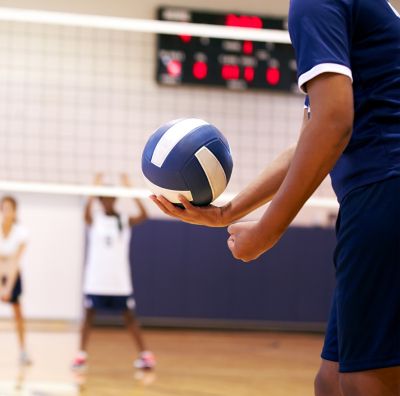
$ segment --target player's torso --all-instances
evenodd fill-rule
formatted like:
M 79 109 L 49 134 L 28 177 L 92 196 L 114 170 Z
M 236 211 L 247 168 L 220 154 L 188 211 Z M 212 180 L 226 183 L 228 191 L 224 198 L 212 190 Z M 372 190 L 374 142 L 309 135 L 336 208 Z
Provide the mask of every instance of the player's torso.
M 0 256 L 10 256 L 14 254 L 17 250 L 19 246 L 18 235 L 18 225 L 13 225 L 11 229 L 7 234 L 6 236 L 3 231 L 2 229 L 0 232 Z
M 349 14 L 351 48 L 350 52 L 351 68 L 353 76 L 354 106 L 355 112 L 353 133 L 349 144 L 333 170 L 331 174 L 334 187 L 341 199 L 353 188 L 392 177 L 400 176 L 400 19 L 396 10 L 385 0 L 339 0 L 349 2 Z
M 23 227 L 18 224 L 14 224 L 6 236 L 2 230 L 0 232 L 0 276 L 7 276 L 11 268 L 12 264 L 12 258 L 17 252 L 20 246 L 21 242 L 20 234 L 24 232 Z
M 107 216 L 103 214 L 96 216 L 90 228 L 88 238 L 88 243 L 87 262 L 85 274 L 85 292 L 93 294 L 129 294 L 132 288 L 130 278 L 129 255 L 130 229 L 125 218 L 120 218 L 120 220 L 115 216 Z
M 355 128 L 368 128 L 371 123 L 380 123 L 384 125 L 394 125 L 399 126 L 400 118 L 400 15 L 387 0 L 354 0 L 352 20 L 351 57 L 356 116 Z

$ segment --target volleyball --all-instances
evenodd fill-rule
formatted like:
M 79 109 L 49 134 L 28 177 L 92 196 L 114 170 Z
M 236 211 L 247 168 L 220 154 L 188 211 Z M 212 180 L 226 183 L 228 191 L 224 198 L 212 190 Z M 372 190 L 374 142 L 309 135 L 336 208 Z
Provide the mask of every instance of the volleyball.
M 226 188 L 231 176 L 233 164 L 230 148 L 228 142 L 221 132 L 213 125 L 203 120 L 195 118 L 186 118 L 169 122 L 158 128 L 151 136 L 145 146 L 142 157 L 142 171 L 147 185 L 154 194 L 163 196 L 173 203 L 179 203 L 178 195 L 182 195 L 195 205 L 207 205 L 214 201 Z

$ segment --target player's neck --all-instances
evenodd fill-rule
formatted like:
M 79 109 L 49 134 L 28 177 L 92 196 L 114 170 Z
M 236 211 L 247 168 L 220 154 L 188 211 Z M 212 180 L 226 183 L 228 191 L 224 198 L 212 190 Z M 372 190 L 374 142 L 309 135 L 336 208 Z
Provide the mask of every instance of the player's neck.
M 117 215 L 117 213 L 114 208 L 104 208 L 104 211 L 105 215 L 109 216 L 113 216 Z
M 6 218 L 8 219 L 3 219 L 2 226 L 2 232 L 5 237 L 7 237 L 10 233 L 15 222 L 15 219 L 13 218 Z

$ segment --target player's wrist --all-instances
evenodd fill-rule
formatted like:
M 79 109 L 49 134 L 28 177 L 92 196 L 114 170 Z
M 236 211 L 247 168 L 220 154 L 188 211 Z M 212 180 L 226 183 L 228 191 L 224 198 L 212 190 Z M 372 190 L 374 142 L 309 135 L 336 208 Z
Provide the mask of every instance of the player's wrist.
M 273 247 L 280 239 L 283 234 L 280 230 L 274 230 L 274 227 L 265 223 L 261 220 L 256 221 L 253 228 L 254 238 L 253 242 L 255 246 L 255 250 L 259 252 L 259 256 L 260 255 Z
M 232 205 L 232 204 L 233 203 L 229 202 L 224 205 L 220 207 L 220 217 L 219 226 L 222 227 L 226 227 L 230 225 L 235 219 L 233 214 Z

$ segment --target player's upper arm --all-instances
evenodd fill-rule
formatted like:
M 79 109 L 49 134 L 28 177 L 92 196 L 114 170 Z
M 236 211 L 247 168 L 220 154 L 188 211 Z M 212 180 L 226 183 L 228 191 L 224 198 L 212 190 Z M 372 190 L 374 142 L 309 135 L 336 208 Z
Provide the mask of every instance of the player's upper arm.
M 21 242 L 20 245 L 19 245 L 14 257 L 18 260 L 20 259 L 26 249 L 26 242 Z
M 19 236 L 18 241 L 19 239 L 19 243 L 22 244 L 26 245 L 28 243 L 29 237 L 29 233 L 27 229 L 23 226 L 19 226 L 18 230 Z
M 304 92 L 308 92 L 308 83 L 317 76 L 326 73 L 334 73 L 346 76 L 352 81 L 352 76 L 350 56 L 352 21 L 352 9 L 350 0 L 338 0 L 334 1 L 328 0 L 292 0 L 289 15 L 289 31 L 296 54 L 298 73 L 298 81 L 300 89 Z
M 337 141 L 340 146 L 347 145 L 349 139 L 352 133 L 354 114 L 353 91 L 351 81 L 344 75 L 333 73 L 324 73 L 316 77 L 309 82 L 307 86 L 311 109 L 311 116 L 310 121 L 317 124 L 322 133 L 336 134 L 338 140 Z

